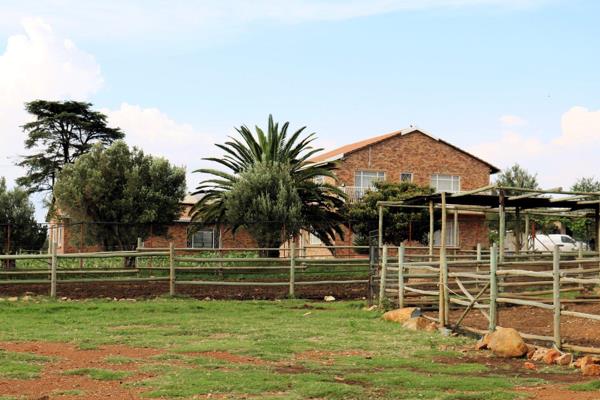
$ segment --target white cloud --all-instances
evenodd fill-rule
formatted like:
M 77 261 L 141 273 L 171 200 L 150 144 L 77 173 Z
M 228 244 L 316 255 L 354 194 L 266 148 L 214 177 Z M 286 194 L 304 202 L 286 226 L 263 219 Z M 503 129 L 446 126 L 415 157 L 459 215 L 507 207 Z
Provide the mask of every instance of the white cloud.
M 9 5 L 3 5 L 3 11 L 0 15 L 0 27 L 13 27 L 14 20 L 30 13 L 32 9 L 54 25 L 88 37 L 125 36 L 134 36 L 138 37 L 150 35 L 162 36 L 169 33 L 223 31 L 236 30 L 248 24 L 267 22 L 284 23 L 298 23 L 310 21 L 334 21 L 411 10 L 421 10 L 435 8 L 452 8 L 486 6 L 509 8 L 523 8 L 545 3 L 550 0 L 350 0 L 251 0 L 201 0 L 192 2 L 180 1 L 167 2 L 146 0 L 130 1 L 125 2 L 121 1 L 84 2 L 77 0 L 62 0 L 58 8 L 55 0 L 23 0 Z
M 118 126 L 125 132 L 127 143 L 142 149 L 147 153 L 167 158 L 172 164 L 187 167 L 188 190 L 193 189 L 198 181 L 197 177 L 190 173 L 204 164 L 201 159 L 209 154 L 214 148 L 213 144 L 214 140 L 210 135 L 196 130 L 189 124 L 176 122 L 167 115 L 156 108 L 144 108 L 126 103 L 122 103 L 119 109 L 115 110 L 104 109 L 100 110 L 107 115 L 111 126 Z
M 505 115 L 501 116 L 499 120 L 500 120 L 501 124 L 507 127 L 511 127 L 525 125 L 526 121 L 522 118 L 518 116 L 514 115 Z
M 538 179 L 543 187 L 559 187 L 567 188 L 579 178 L 585 176 L 600 176 L 600 160 L 597 155 L 600 150 L 600 110 L 592 111 L 583 107 L 573 107 L 562 115 L 560 133 L 554 136 L 549 135 L 538 137 L 517 132 L 513 130 L 503 132 L 500 139 L 481 143 L 471 146 L 469 150 L 486 160 L 502 168 L 507 167 L 515 163 L 519 163 L 531 172 L 538 173 Z
M 41 98 L 49 100 L 68 99 L 85 100 L 102 87 L 103 81 L 100 69 L 93 56 L 81 50 L 71 41 L 55 34 L 50 26 L 38 18 L 27 18 L 22 21 L 23 34 L 9 36 L 4 52 L 0 56 L 0 144 L 0 176 L 6 176 L 10 181 L 21 173 L 13 164 L 18 154 L 23 154 L 24 135 L 19 127 L 28 120 L 24 107 L 25 102 Z

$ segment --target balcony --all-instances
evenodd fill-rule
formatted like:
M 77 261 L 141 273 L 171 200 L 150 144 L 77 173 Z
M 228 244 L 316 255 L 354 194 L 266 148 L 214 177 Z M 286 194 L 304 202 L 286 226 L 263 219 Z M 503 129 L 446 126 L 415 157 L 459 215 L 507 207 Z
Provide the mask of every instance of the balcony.
M 347 195 L 348 199 L 348 202 L 351 203 L 358 201 L 361 198 L 369 191 L 372 190 L 377 190 L 374 188 L 361 187 L 351 186 L 341 186 L 343 187 L 338 187 Z

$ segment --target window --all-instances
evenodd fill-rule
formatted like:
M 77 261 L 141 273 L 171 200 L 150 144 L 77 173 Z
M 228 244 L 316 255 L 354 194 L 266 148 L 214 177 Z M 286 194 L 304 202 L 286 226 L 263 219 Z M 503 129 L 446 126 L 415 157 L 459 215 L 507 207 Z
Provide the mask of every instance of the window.
M 194 248 L 216 248 L 214 229 L 200 229 L 190 234 L 189 241 L 189 247 Z
M 385 172 L 373 171 L 357 171 L 355 175 L 355 186 L 361 188 L 368 189 L 373 188 L 376 181 L 381 181 L 385 180 Z
M 409 172 L 402 172 L 400 175 L 400 182 L 404 182 L 411 183 L 413 180 L 413 174 Z
M 561 236 L 561 242 L 563 243 L 576 244 L 576 241 L 570 237 L 568 236 L 563 236 L 565 235 Z
M 309 235 L 309 239 L 310 245 L 321 245 L 323 244 L 321 240 L 315 235 L 311 233 Z
M 448 220 L 446 224 L 446 246 L 453 247 L 459 245 L 455 242 L 454 233 L 454 221 Z M 441 234 L 441 230 L 438 230 L 434 232 L 434 246 L 441 246 L 441 239 L 440 241 Z
M 431 187 L 435 189 L 436 192 L 448 192 L 453 193 L 460 192 L 460 176 L 447 175 L 439 174 L 433 174 L 431 177 Z
M 324 184 L 325 182 L 325 176 L 321 175 L 320 175 L 313 177 L 313 181 L 317 184 Z
M 64 232 L 63 225 L 59 225 L 58 227 L 57 238 L 57 247 L 62 247 L 64 239 Z

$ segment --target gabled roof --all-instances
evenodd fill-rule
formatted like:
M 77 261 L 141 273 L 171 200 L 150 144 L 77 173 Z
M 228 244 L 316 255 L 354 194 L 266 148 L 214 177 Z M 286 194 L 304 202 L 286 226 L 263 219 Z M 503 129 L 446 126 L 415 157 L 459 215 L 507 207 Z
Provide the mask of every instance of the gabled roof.
M 337 160 L 342 158 L 347 155 L 372 145 L 396 136 L 402 136 L 414 133 L 420 133 L 434 140 L 449 146 L 464 154 L 481 162 L 489 167 L 492 174 L 499 172 L 500 169 L 468 152 L 452 144 L 434 136 L 420 129 L 414 127 L 411 127 L 377 136 L 343 146 L 333 150 L 322 153 L 308 160 L 314 163 L 319 163 Z

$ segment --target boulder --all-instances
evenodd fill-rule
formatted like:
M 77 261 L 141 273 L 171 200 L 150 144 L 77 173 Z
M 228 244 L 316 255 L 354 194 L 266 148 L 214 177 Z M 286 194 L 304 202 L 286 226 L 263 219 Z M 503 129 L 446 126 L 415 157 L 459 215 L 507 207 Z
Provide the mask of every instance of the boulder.
M 508 358 L 513 357 L 521 357 L 528 353 L 528 348 L 522 338 L 516 330 L 512 328 L 506 328 L 498 327 L 497 330 L 490 334 L 488 347 L 495 355 Z
M 541 347 L 539 348 L 537 348 L 531 356 L 531 357 L 528 356 L 529 359 L 533 361 L 538 362 L 543 360 L 546 353 L 551 349 Z
M 325 302 L 332 302 L 336 300 L 334 296 L 333 296 L 327 295 L 329 296 L 325 296 L 324 299 Z
M 410 319 L 422 316 L 420 308 L 412 307 L 408 307 L 389 311 L 383 314 L 383 319 L 389 321 L 400 323 L 403 323 Z
M 573 355 L 570 353 L 565 353 L 556 359 L 555 362 L 557 365 L 566 366 L 571 364 L 573 360 Z
M 476 350 L 480 350 L 487 349 L 489 344 L 490 338 L 490 333 L 486 334 L 479 340 L 477 342 L 475 346 Z
M 436 324 L 422 317 L 417 317 L 406 320 L 402 325 L 404 328 L 417 331 L 425 331 L 432 332 L 436 330 L 437 328 Z
M 586 376 L 600 376 L 600 365 L 596 364 L 585 364 L 581 369 L 583 375 Z
M 523 366 L 525 369 L 532 370 L 537 370 L 537 367 L 531 362 L 525 362 Z
M 549 349 L 546 353 L 543 358 L 543 362 L 549 365 L 554 364 L 556 360 L 560 357 L 561 357 L 561 353 L 557 350 L 553 349 Z
M 596 357 L 589 356 L 585 356 L 580 358 L 574 363 L 574 367 L 583 369 L 586 365 L 593 364 L 600 364 L 600 359 Z

